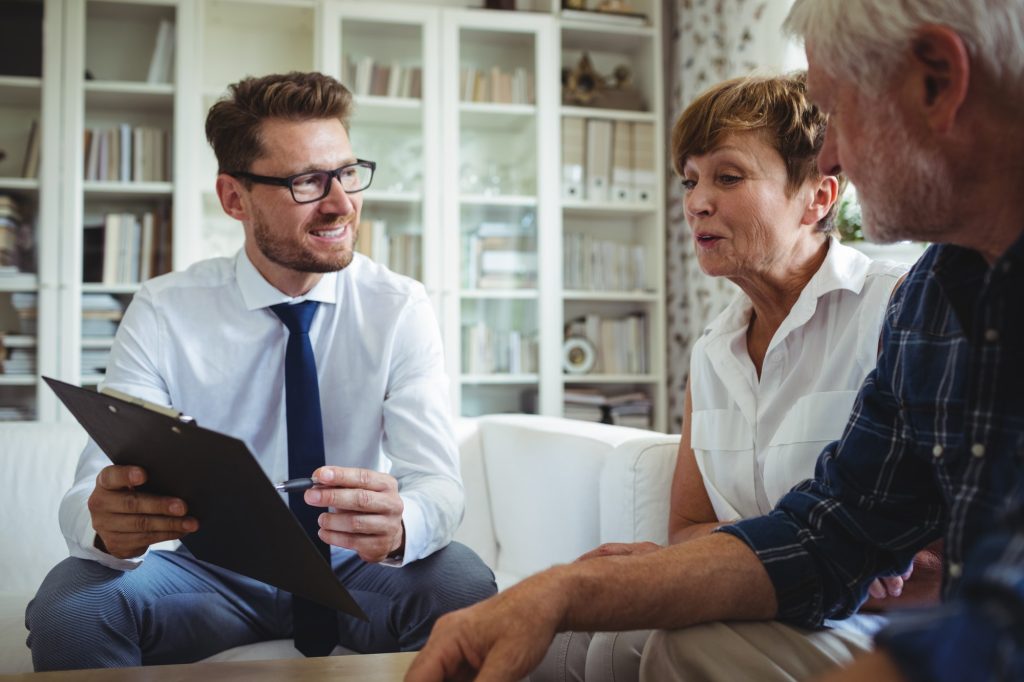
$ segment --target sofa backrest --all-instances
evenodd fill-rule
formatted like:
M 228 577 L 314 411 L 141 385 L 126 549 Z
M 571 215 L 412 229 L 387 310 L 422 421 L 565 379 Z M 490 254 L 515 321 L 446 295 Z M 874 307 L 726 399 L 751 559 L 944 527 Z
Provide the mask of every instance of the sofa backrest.
M 0 478 L 5 490 L 1 513 L 4 518 L 0 523 L 0 592 L 34 592 L 51 567 L 68 556 L 68 549 L 58 525 L 58 507 L 64 493 L 72 483 L 78 458 L 86 442 L 85 432 L 75 423 L 2 423 L 0 427 Z
M 670 495 L 680 437 L 676 435 L 651 434 L 641 438 L 623 443 L 608 457 L 601 473 L 599 492 L 601 503 L 600 526 L 602 543 L 613 542 L 627 543 L 648 541 L 667 545 Z

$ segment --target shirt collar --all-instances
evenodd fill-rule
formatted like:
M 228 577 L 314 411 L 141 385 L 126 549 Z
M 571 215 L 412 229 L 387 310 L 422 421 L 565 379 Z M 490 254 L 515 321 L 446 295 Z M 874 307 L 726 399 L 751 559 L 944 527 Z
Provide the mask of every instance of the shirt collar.
M 243 246 L 235 256 L 235 270 L 236 278 L 246 309 L 252 311 L 281 303 L 311 300 L 333 304 L 338 300 L 338 272 L 325 273 L 313 288 L 302 296 L 290 297 L 269 283 L 259 272 L 248 257 Z
M 824 261 L 801 292 L 789 314 L 775 335 L 776 339 L 784 338 L 788 332 L 806 323 L 813 315 L 819 299 L 833 291 L 845 289 L 858 294 L 864 285 L 871 262 L 870 258 L 853 248 L 843 245 L 833 237 L 829 237 L 829 247 Z M 742 291 L 731 302 L 718 320 L 718 330 L 715 337 L 733 333 L 741 329 L 745 330 L 749 322 L 752 303 Z

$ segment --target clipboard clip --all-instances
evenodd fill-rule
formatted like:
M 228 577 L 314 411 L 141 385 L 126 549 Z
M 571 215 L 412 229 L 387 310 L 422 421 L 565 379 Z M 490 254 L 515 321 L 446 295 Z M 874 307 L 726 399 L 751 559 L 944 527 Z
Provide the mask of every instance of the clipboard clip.
M 171 418 L 182 424 L 198 425 L 193 417 L 186 415 L 171 407 L 160 405 L 109 387 L 104 387 L 98 390 L 100 393 L 144 408 Z

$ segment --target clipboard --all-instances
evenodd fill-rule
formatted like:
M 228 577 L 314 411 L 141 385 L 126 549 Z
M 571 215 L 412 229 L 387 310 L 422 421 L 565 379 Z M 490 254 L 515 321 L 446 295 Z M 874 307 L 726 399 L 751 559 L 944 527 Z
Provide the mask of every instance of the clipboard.
M 184 536 L 181 541 L 196 558 L 268 584 L 367 621 L 365 614 L 340 582 L 242 440 L 200 427 L 192 419 L 163 406 L 148 407 L 146 402 L 127 395 L 128 400 L 42 377 L 112 462 L 121 465 L 137 465 L 147 470 L 148 481 L 137 490 L 182 498 L 187 503 L 189 514 L 199 520 L 200 530 Z

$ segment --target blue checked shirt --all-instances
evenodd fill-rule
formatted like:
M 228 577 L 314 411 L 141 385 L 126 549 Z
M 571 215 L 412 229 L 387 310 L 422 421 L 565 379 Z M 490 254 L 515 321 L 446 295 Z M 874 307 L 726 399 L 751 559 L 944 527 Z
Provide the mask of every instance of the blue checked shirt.
M 862 387 L 842 439 L 827 446 L 816 464 L 815 478 L 797 485 L 770 514 L 721 529 L 747 542 L 763 563 L 777 592 L 779 619 L 805 627 L 819 627 L 825 618 L 843 618 L 855 612 L 866 597 L 868 585 L 877 576 L 902 574 L 917 551 L 939 537 L 945 537 L 943 606 L 898 616 L 876 639 L 910 680 L 1024 680 L 1024 241 L 1022 237 L 990 268 L 976 251 L 948 245 L 932 247 L 911 271 L 888 309 L 878 364 Z

